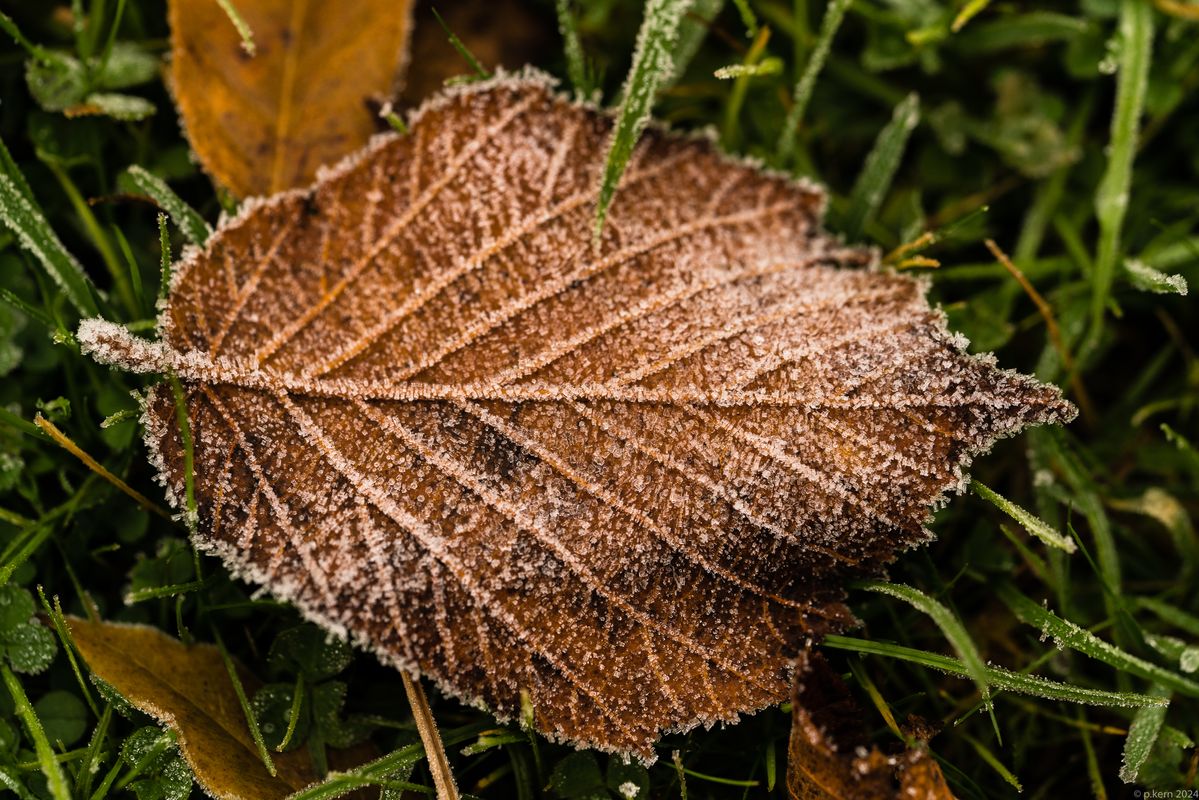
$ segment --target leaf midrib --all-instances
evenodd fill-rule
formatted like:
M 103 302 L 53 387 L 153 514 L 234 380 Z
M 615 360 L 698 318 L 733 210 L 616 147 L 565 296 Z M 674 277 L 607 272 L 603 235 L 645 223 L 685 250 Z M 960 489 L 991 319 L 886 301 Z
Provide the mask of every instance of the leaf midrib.
M 274 135 L 270 190 L 271 195 L 286 188 L 291 184 L 284 177 L 284 169 L 287 162 L 284 144 L 288 140 L 295 97 L 296 82 L 299 71 L 300 54 L 304 46 L 304 25 L 308 8 L 308 0 L 293 0 L 289 29 L 293 37 L 294 46 L 285 49 L 277 115 Z

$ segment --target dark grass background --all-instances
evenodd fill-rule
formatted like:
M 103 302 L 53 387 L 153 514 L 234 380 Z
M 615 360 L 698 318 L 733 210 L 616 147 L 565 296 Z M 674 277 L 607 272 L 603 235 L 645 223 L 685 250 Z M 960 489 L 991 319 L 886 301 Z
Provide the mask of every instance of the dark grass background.
M 927 616 L 894 598 L 855 590 L 850 603 L 865 625 L 851 637 L 872 642 L 879 655 L 824 648 L 848 680 L 880 747 L 901 746 L 884 719 L 918 715 L 942 729 L 929 743 L 960 797 L 1033 797 L 1129 797 L 1134 788 L 1198 789 L 1199 700 L 1055 643 L 1018 618 L 995 592 L 1002 581 L 1139 658 L 1185 677 L 1186 648 L 1199 646 L 1199 548 L 1192 521 L 1199 499 L 1197 399 L 1199 319 L 1193 298 L 1147 291 L 1124 270 L 1126 258 L 1199 281 L 1199 6 L 1167 0 L 1154 3 L 1152 55 L 1131 176 L 1131 193 L 1110 292 L 1095 284 L 1100 235 L 1095 206 L 1105 172 L 1121 169 L 1111 130 L 1119 68 L 1136 56 L 1117 34 L 1122 10 L 1118 0 L 1053 3 L 857 0 L 850 6 L 804 114 L 793 158 L 778 160 L 777 145 L 797 77 L 811 56 L 826 5 L 819 0 L 728 0 L 684 75 L 660 95 L 654 113 L 682 129 L 713 127 L 728 148 L 827 184 L 833 231 L 866 211 L 859 238 L 887 252 L 931 229 L 939 238 L 920 253 L 942 265 L 927 271 L 935 298 L 978 351 L 997 351 L 1000 363 L 1087 393 L 1094 413 L 1059 431 L 1039 431 L 1002 443 L 973 469 L 974 476 L 1082 544 L 1073 556 L 1051 550 L 973 493 L 937 513 L 937 542 L 900 560 L 889 576 L 939 599 L 957 613 L 985 660 L 1079 686 L 1142 693 L 1169 691 L 1172 703 L 1132 786 L 1118 777 L 1134 710 L 1082 707 L 1050 698 L 1000 694 L 994 707 L 1001 742 L 972 684 L 897 658 L 893 645 L 949 654 L 955 651 Z M 150 622 L 174 634 L 211 642 L 218 631 L 230 650 L 276 688 L 259 700 L 267 726 L 285 723 L 290 686 L 311 664 L 285 655 L 298 615 L 229 580 L 216 560 L 204 558 L 199 588 L 184 527 L 147 514 L 28 424 L 39 411 L 111 470 L 158 500 L 134 420 L 99 427 L 106 416 L 136 409 L 129 392 L 143 384 L 82 359 L 68 338 L 77 318 L 37 263 L 0 229 L 0 379 L 0 567 L 11 585 L 60 597 L 66 611 L 82 614 L 85 591 L 105 618 Z M 157 111 L 142 121 L 67 117 L 39 106 L 26 81 L 27 52 L 0 34 L 0 134 L 54 230 L 101 287 L 113 287 L 113 268 L 129 279 L 117 232 L 126 238 L 148 298 L 134 315 L 113 299 L 112 319 L 149 319 L 158 282 L 159 236 L 154 205 L 127 195 L 121 172 L 136 163 L 158 175 L 211 222 L 229 204 L 192 162 L 169 96 L 154 73 L 121 91 L 152 102 Z M 789 714 L 770 709 L 731 727 L 667 738 L 648 774 L 507 729 L 488 734 L 469 756 L 449 747 L 461 789 L 486 798 L 617 797 L 604 778 L 630 778 L 662 797 L 689 797 L 783 797 Z M 188 784 L 169 752 L 130 775 L 146 717 L 115 715 L 101 732 L 61 649 L 46 671 L 14 675 L 40 718 L 71 786 L 94 797 L 186 797 Z M 320 755 L 326 744 L 369 736 L 382 754 L 417 740 L 397 675 L 357 654 L 332 679 L 348 687 L 341 715 L 318 716 L 292 739 Z M 516 67 L 526 59 L 565 78 L 567 71 L 553 3 L 512 0 L 458 14 L 466 44 Z M 590 74 L 612 104 L 629 67 L 642 8 L 633 1 L 591 0 L 571 5 Z M 921 115 L 877 207 L 854 206 L 853 189 L 895 106 L 915 91 Z M 0 690 L 0 771 L 14 796 L 50 797 L 32 740 L 7 691 Z M 0 0 L 28 40 L 77 55 L 70 4 Z M 153 57 L 167 56 L 165 3 L 131 0 L 124 5 L 115 38 Z M 1008 252 L 1048 303 L 1077 373 L 1070 376 L 1035 304 L 982 244 L 989 237 Z M 94 0 L 75 4 L 88 25 L 78 40 L 98 53 L 122 3 Z M 742 62 L 764 27 L 770 35 L 752 59 L 778 62 L 741 82 L 713 78 L 713 70 Z M 410 68 L 467 68 L 438 31 Z M 489 723 L 487 715 L 433 698 L 442 729 Z M 955 33 L 950 25 L 967 6 L 980 12 Z M 431 787 L 422 764 L 409 779 Z M 184 240 L 171 226 L 175 254 Z

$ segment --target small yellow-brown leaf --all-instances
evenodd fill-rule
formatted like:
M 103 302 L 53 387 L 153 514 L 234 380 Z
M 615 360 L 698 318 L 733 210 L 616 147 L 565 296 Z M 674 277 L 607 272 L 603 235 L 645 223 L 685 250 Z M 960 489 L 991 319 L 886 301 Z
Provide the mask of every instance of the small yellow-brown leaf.
M 271 754 L 278 774 L 272 778 L 257 754 L 245 717 L 218 648 L 205 644 L 186 646 L 154 627 L 90 621 L 68 616 L 68 621 L 75 643 L 92 673 L 114 687 L 128 702 L 176 732 L 181 751 L 201 786 L 210 796 L 224 800 L 267 800 L 282 798 L 317 781 L 306 750 Z M 243 670 L 239 672 L 248 694 L 257 689 L 257 682 Z
M 208 173 L 238 196 L 264 195 L 309 183 L 320 166 L 333 163 L 364 144 L 378 128 L 370 101 L 391 98 L 403 63 L 410 29 L 411 0 L 239 0 L 235 5 L 253 32 L 254 54 L 243 49 L 238 31 L 215 0 L 171 0 L 169 11 L 173 52 L 171 84 L 190 142 Z

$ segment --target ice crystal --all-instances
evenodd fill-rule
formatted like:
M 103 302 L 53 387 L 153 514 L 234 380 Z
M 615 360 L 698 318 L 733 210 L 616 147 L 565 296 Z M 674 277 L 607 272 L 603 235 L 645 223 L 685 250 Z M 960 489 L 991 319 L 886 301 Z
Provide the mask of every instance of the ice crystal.
M 597 249 L 590 230 L 611 118 L 556 96 L 545 77 L 527 74 L 457 88 L 420 110 L 407 137 L 385 136 L 305 190 L 253 204 L 181 264 L 154 344 L 101 321 L 84 323 L 78 338 L 97 359 L 131 369 L 175 373 L 184 386 L 195 448 L 198 542 L 234 569 L 399 668 L 418 669 L 452 694 L 515 718 L 527 690 L 539 728 L 553 737 L 650 758 L 659 732 L 727 720 L 786 698 L 792 660 L 808 635 L 846 620 L 837 589 L 848 576 L 873 573 L 899 551 L 926 538 L 929 509 L 964 484 L 963 466 L 999 437 L 1073 413 L 1056 390 L 964 353 L 915 280 L 869 268 L 871 253 L 842 246 L 820 230 L 823 193 L 720 157 L 709 142 L 649 131 L 638 146 Z M 184 496 L 183 455 L 171 390 L 160 385 L 145 402 L 147 440 L 173 502 Z

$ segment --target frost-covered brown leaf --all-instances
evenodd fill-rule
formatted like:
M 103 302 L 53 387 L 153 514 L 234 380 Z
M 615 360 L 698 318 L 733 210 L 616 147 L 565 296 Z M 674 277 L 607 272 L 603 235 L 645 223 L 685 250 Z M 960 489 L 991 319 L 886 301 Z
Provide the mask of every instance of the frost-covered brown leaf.
M 847 576 L 875 572 L 902 549 L 925 539 L 929 508 L 963 483 L 961 467 L 998 437 L 1072 413 L 1057 390 L 965 354 L 913 279 L 862 267 L 872 259 L 821 232 L 822 192 L 724 159 L 706 142 L 651 131 L 637 149 L 598 247 L 590 229 L 611 118 L 554 96 L 545 78 L 530 74 L 459 88 L 422 108 L 408 137 L 386 137 L 306 190 L 251 204 L 178 268 L 157 344 L 97 320 L 82 325 L 79 340 L 98 359 L 137 370 L 175 373 L 184 386 L 195 446 L 198 545 L 397 667 L 418 669 L 446 691 L 511 718 L 528 691 L 540 729 L 552 737 L 650 758 L 659 733 L 727 719 L 787 698 L 793 659 L 806 635 L 844 620 L 838 586 Z M 147 440 L 175 504 L 185 496 L 184 458 L 171 390 L 160 384 L 146 401 Z
M 255 48 L 252 54 L 243 47 L 240 34 L 216 0 L 169 0 L 172 51 L 171 86 L 189 139 L 207 172 L 238 196 L 264 195 L 310 183 L 320 166 L 333 163 L 365 144 L 378 124 L 369 102 L 392 97 L 403 65 L 410 31 L 411 0 L 239 0 L 234 4 L 252 33 Z

